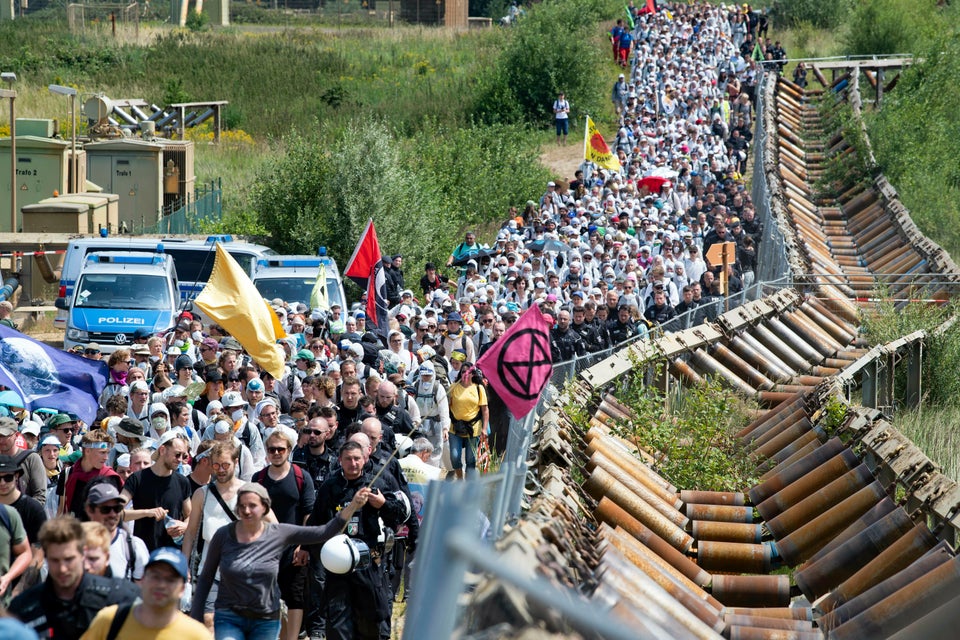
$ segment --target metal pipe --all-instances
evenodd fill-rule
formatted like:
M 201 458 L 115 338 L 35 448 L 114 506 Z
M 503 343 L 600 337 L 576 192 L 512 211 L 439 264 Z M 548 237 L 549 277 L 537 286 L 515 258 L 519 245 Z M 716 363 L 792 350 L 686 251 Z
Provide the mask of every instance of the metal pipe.
M 806 631 L 775 629 L 769 629 L 745 626 L 732 625 L 727 629 L 726 633 L 729 640 L 823 640 L 822 634 L 818 631 Z
M 752 503 L 756 505 L 783 489 L 844 450 L 847 446 L 835 436 L 806 456 L 778 472 L 771 474 L 770 478 L 766 479 L 748 490 L 747 495 Z
M 589 458 L 588 470 L 602 469 L 676 526 L 680 528 L 685 528 L 689 521 L 678 509 L 682 506 L 682 502 L 674 496 L 675 500 L 671 503 L 667 503 L 645 485 L 600 452 L 596 452 Z
M 853 618 L 860 613 L 892 594 L 898 591 L 918 578 L 928 573 L 938 566 L 955 557 L 946 542 L 940 541 L 935 547 L 911 564 L 905 568 L 830 611 L 823 614 L 818 621 L 818 625 L 825 630 L 829 630 Z
M 787 379 L 792 378 L 797 372 L 796 368 L 789 364 L 778 355 L 772 351 L 751 332 L 741 334 L 731 342 L 731 346 L 736 350 L 735 342 L 738 338 L 742 340 L 761 356 L 761 362 L 766 362 L 768 367 L 772 367 L 776 370 L 787 373 L 786 379 L 778 376 L 776 382 L 783 382 Z M 803 363 L 802 368 L 807 367 L 806 363 Z
M 831 633 L 831 638 L 838 640 L 869 637 L 889 636 L 955 598 L 960 591 L 960 557 L 954 557 L 869 608 L 852 619 L 837 627 Z
M 679 496 L 682 503 L 709 504 L 731 506 L 743 506 L 745 502 L 743 493 L 739 492 L 707 491 L 703 491 L 681 490 Z
M 722 632 L 725 625 L 721 617 L 723 606 L 701 588 L 693 584 L 624 531 L 612 529 L 606 525 L 601 525 L 600 535 L 629 561 L 649 577 L 702 622 L 718 633 Z M 711 604 L 708 599 L 717 605 Z
M 720 343 L 716 343 L 710 346 L 710 352 L 717 361 L 720 362 L 742 379 L 756 389 L 770 389 L 775 383 L 760 372 L 727 347 Z
M 753 523 L 754 518 L 753 513 L 753 508 L 746 506 L 728 506 L 708 504 L 704 505 L 688 503 L 684 505 L 684 513 L 692 520 L 702 520 L 718 522 Z
M 777 405 L 768 411 L 764 412 L 761 417 L 755 420 L 735 435 L 745 441 L 749 435 L 749 440 L 754 440 L 761 435 L 764 429 L 775 424 L 800 411 L 804 411 L 806 399 L 804 394 L 795 394 L 793 398 L 787 400 Z
M 866 563 L 912 528 L 914 523 L 902 508 L 897 508 L 886 516 L 822 557 L 816 562 L 808 563 L 794 574 L 795 583 L 811 602 L 829 591 L 832 586 L 842 582 L 855 573 L 857 569 Z
M 790 588 L 789 577 L 785 575 L 755 575 L 751 576 L 741 575 L 714 575 L 711 590 L 714 597 L 728 607 L 787 607 L 790 603 Z
M 681 552 L 685 552 L 692 546 L 693 538 L 619 482 L 602 469 L 596 468 L 584 485 L 584 490 L 596 500 L 604 497 L 608 497 L 631 515 Z
M 592 439 L 586 448 L 586 455 L 591 456 L 596 452 L 602 453 L 605 457 L 617 463 L 620 468 L 628 473 L 669 504 L 675 504 L 678 510 L 682 505 L 678 503 L 677 490 L 652 470 L 640 460 L 623 449 L 618 441 L 608 436 Z
M 754 449 L 758 449 L 764 446 L 772 440 L 778 437 L 786 431 L 800 427 L 794 436 L 795 437 L 801 434 L 813 426 L 809 419 L 805 410 L 799 408 L 797 411 L 777 423 L 772 423 L 761 429 L 756 430 L 752 433 L 749 441 L 744 443 Z M 779 450 L 779 447 L 773 451 Z
M 698 374 L 685 362 L 681 360 L 672 360 L 669 364 L 669 371 L 675 377 L 686 382 L 692 386 L 699 386 L 705 384 L 703 378 Z
M 754 506 L 765 520 L 770 520 L 789 508 L 797 504 L 816 491 L 826 486 L 858 465 L 859 459 L 851 449 L 846 448 L 833 457 L 805 473 L 801 477 L 785 482 L 785 487 Z
M 781 382 L 790 379 L 794 373 L 788 370 L 756 349 L 754 345 L 755 341 L 747 342 L 744 338 L 744 334 L 733 338 L 729 343 L 730 348 L 738 355 L 767 376 L 772 380 L 776 382 Z
M 712 572 L 764 574 L 769 573 L 773 567 L 773 551 L 771 545 L 702 540 L 697 543 L 697 563 L 706 570 Z M 718 578 L 714 574 L 714 581 Z
M 724 613 L 724 622 L 732 626 L 742 626 L 755 627 L 767 629 L 773 629 L 794 630 L 801 631 L 813 629 L 812 622 L 807 620 L 797 620 L 789 618 L 765 617 L 764 610 L 759 609 L 756 615 Z
M 777 541 L 777 547 L 785 562 L 794 566 L 806 561 L 853 521 L 860 517 L 886 496 L 883 486 L 878 482 L 874 482 L 846 498 L 824 513 L 814 518 Z
M 709 541 L 754 544 L 760 544 L 763 536 L 762 524 L 755 524 L 724 522 L 693 520 L 691 524 L 691 534 L 699 541 Z
M 783 450 L 777 454 L 774 458 L 768 459 L 758 466 L 755 472 L 759 474 L 761 481 L 765 481 L 790 465 L 801 459 L 821 446 L 819 434 L 813 433 L 815 437 L 806 442 L 801 443 L 801 440 L 806 440 L 811 433 L 809 433 L 786 449 L 789 450 Z
M 775 536 L 779 540 L 820 514 L 830 507 L 840 502 L 860 490 L 874 479 L 866 464 L 862 464 L 832 481 L 822 488 L 811 493 L 804 499 L 780 513 L 776 517 L 766 520 L 767 527 Z
M 805 566 L 809 566 L 864 531 L 871 526 L 899 508 L 895 502 L 888 496 L 883 499 L 835 537 L 831 539 L 829 543 L 808 559 Z
M 594 513 L 597 520 L 622 529 L 629 533 L 693 583 L 701 587 L 706 587 L 710 582 L 711 576 L 688 557 L 667 542 L 611 500 L 605 497 L 600 500 Z
M 702 349 L 697 349 L 689 354 L 691 363 L 701 371 L 708 375 L 719 377 L 732 387 L 736 391 L 749 397 L 755 394 L 757 391 L 738 376 L 721 364 Z
M 768 317 L 766 322 L 772 332 L 778 338 L 797 353 L 809 364 L 814 364 L 820 362 L 825 356 L 811 346 L 801 334 L 795 332 L 786 323 L 775 317 Z
M 798 607 L 766 607 L 762 609 L 762 616 L 766 618 L 788 619 L 813 621 L 813 613 L 811 607 Z M 743 615 L 752 616 L 757 614 L 756 608 L 728 607 L 724 611 L 725 614 L 734 615 Z
M 888 547 L 848 579 L 844 581 L 818 603 L 818 607 L 823 611 L 830 611 L 905 568 L 932 548 L 938 542 L 923 523 L 916 526 L 898 540 Z
M 771 351 L 792 367 L 797 372 L 805 372 L 807 368 L 822 359 L 818 357 L 812 362 L 808 361 L 804 358 L 777 336 L 773 332 L 769 327 L 762 325 L 756 325 L 752 331 L 752 335 Z

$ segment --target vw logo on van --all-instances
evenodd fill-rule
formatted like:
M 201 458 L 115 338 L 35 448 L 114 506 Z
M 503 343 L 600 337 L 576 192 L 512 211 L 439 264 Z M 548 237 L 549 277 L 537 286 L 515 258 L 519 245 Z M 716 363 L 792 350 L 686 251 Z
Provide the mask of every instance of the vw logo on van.
M 115 336 L 115 341 L 118 345 L 122 345 L 127 343 L 129 338 L 125 335 L 127 334 L 120 333 Z

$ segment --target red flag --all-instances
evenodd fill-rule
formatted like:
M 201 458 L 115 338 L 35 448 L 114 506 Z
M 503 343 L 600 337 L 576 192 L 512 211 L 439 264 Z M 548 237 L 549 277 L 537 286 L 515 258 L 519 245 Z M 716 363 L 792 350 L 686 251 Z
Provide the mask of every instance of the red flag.
M 348 277 L 363 289 L 367 288 L 369 279 L 375 265 L 380 262 L 381 258 L 380 248 L 372 219 L 370 219 L 352 255 L 345 268 L 344 275 Z
M 639 12 L 641 15 L 649 13 L 650 14 L 655 14 L 657 9 L 656 5 L 655 0 L 646 0 L 645 5 Z
M 499 395 L 515 418 L 521 418 L 530 412 L 536 405 L 543 388 L 552 374 L 552 364 L 549 333 L 551 324 L 537 305 L 532 305 L 517 321 L 477 362 L 494 391 Z
M 367 321 L 375 325 L 379 334 L 386 337 L 389 330 L 389 312 L 386 294 L 386 275 L 384 271 L 384 266 L 381 260 L 377 260 L 373 266 L 368 280 L 366 304 L 366 312 Z

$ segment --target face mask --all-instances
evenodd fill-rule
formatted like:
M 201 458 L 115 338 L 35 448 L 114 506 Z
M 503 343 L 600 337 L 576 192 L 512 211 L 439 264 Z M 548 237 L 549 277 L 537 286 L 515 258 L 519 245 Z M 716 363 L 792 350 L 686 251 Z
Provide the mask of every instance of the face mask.
M 151 362 L 155 363 L 159 361 L 160 360 L 160 356 L 152 355 L 149 358 Z
M 178 348 L 182 348 L 184 345 L 185 344 L 183 340 L 177 340 L 174 342 L 174 346 Z
M 151 423 L 154 429 L 159 432 L 162 432 L 166 430 L 168 426 L 167 420 L 165 417 L 160 416 L 152 418 Z
M 420 391 L 427 395 L 432 394 L 434 383 L 433 379 L 429 381 L 421 381 L 420 387 Z
M 235 422 L 239 421 L 245 415 L 245 411 L 241 408 L 242 409 L 237 409 L 230 413 L 231 419 Z

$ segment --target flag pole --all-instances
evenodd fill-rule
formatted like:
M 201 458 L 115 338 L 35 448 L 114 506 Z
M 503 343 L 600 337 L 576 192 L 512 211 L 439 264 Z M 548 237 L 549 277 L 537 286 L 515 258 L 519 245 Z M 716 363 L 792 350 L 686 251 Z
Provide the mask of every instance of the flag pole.
M 583 156 L 584 160 L 588 159 L 587 152 L 587 148 L 589 132 L 589 122 L 590 118 L 589 114 L 585 114 L 585 121 L 584 125 L 585 127 L 583 149 Z

